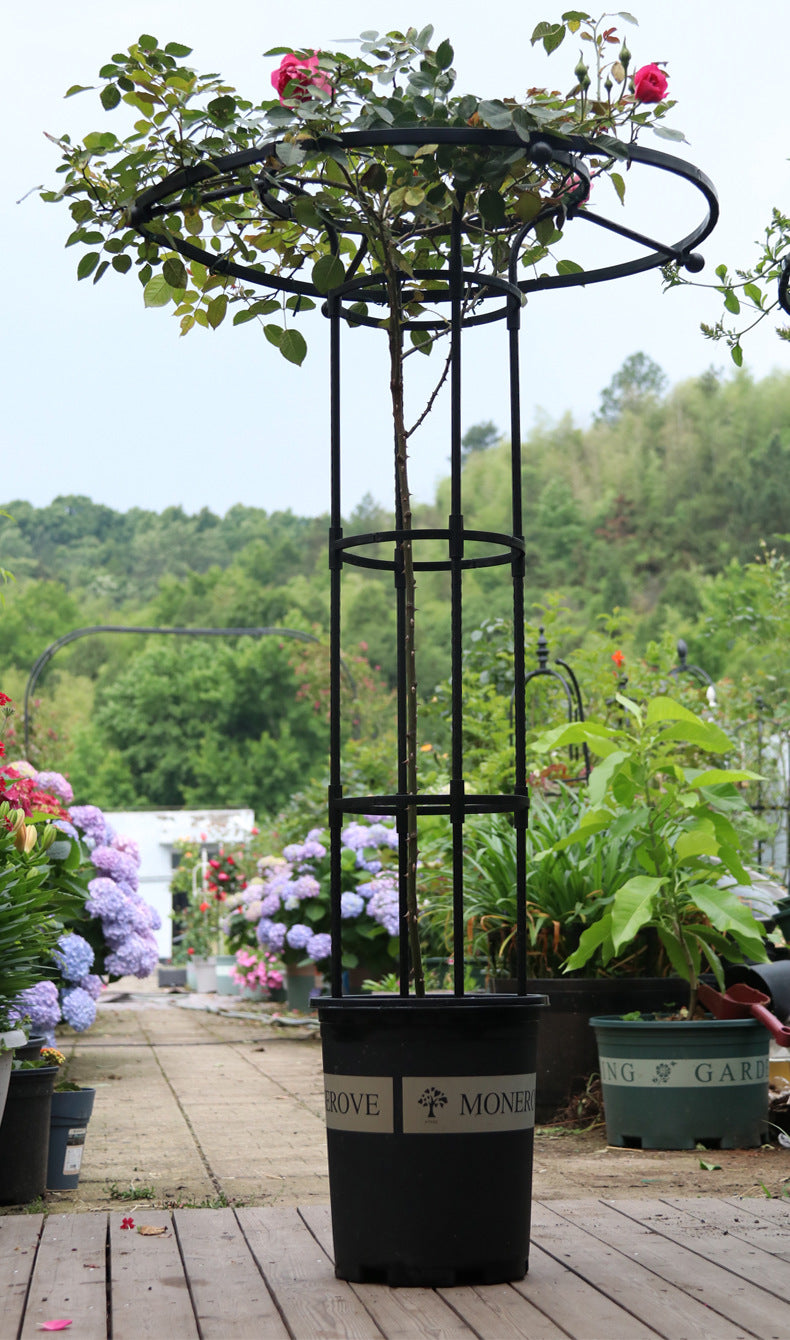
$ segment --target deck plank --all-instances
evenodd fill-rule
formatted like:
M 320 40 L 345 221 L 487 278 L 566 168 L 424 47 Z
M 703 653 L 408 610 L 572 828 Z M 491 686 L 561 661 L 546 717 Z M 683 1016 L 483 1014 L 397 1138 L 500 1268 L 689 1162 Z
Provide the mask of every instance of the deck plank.
M 124 1216 L 121 1212 L 110 1213 L 109 1220 L 111 1267 L 112 1314 L 111 1319 L 113 1340 L 163 1340 L 164 1336 L 176 1340 L 198 1340 L 199 1334 L 170 1212 L 141 1209 L 134 1214 L 136 1229 L 124 1230 L 120 1227 Z M 149 1225 L 167 1228 L 164 1235 L 146 1237 L 135 1230 Z
M 662 1234 L 669 1235 L 700 1256 L 724 1266 L 734 1277 L 758 1283 L 763 1290 L 786 1300 L 788 1293 L 788 1256 L 772 1249 L 783 1241 L 788 1245 L 787 1233 L 752 1214 L 741 1205 L 735 1209 L 704 1198 L 699 1200 L 663 1200 L 649 1203 L 644 1210 L 645 1222 Z M 627 1203 L 616 1202 L 622 1213 L 630 1213 Z
M 0 1276 L 2 1283 L 0 1290 L 0 1336 L 16 1336 L 21 1323 L 29 1284 L 34 1267 L 44 1216 L 40 1214 L 19 1216 L 3 1215 L 0 1219 Z
M 780 1198 L 774 1197 L 770 1198 L 750 1199 L 746 1202 L 740 1198 L 727 1198 L 716 1203 L 732 1207 L 731 1213 L 738 1214 L 746 1207 L 762 1220 L 770 1222 L 790 1232 L 790 1198 L 784 1196 Z
M 566 1332 L 509 1284 L 471 1287 L 457 1287 L 439 1291 L 442 1296 L 484 1340 L 494 1337 L 498 1340 L 565 1340 Z
M 756 1333 L 735 1325 L 719 1315 L 654 1271 L 652 1235 L 646 1234 L 642 1252 L 645 1264 L 609 1242 L 604 1233 L 595 1232 L 596 1212 L 604 1208 L 597 1202 L 555 1201 L 551 1207 L 540 1203 L 533 1207 L 533 1232 L 542 1247 L 607 1295 L 613 1302 L 645 1321 L 667 1340 L 739 1340 Z M 677 1268 L 682 1254 L 678 1252 Z
M 771 1335 L 777 1316 L 776 1299 L 760 1287 L 759 1276 L 740 1278 L 732 1274 L 722 1262 L 718 1244 L 729 1240 L 716 1232 L 712 1236 L 703 1224 L 694 1225 L 692 1218 L 678 1229 L 664 1229 L 660 1201 L 622 1200 L 598 1205 L 586 1213 L 585 1228 L 621 1252 L 632 1261 L 647 1265 L 651 1272 L 703 1304 L 712 1318 L 718 1312 L 722 1325 L 733 1324 L 747 1334 Z M 697 1254 L 696 1244 L 705 1234 L 714 1248 Z
M 302 1340 L 379 1340 L 383 1333 L 348 1284 L 335 1278 L 331 1261 L 306 1226 L 295 1208 L 244 1207 L 237 1209 L 236 1215 L 251 1251 L 294 1339 Z
M 232 1209 L 220 1209 L 209 1214 L 199 1209 L 176 1210 L 173 1216 L 176 1233 L 201 1334 L 203 1340 L 249 1340 L 288 1340 L 288 1332 L 252 1256 Z
M 31 1340 L 40 1335 L 39 1327 L 42 1322 L 57 1318 L 71 1318 L 75 1332 L 83 1340 L 107 1340 L 106 1264 L 107 1218 L 105 1213 L 75 1215 L 54 1214 L 47 1217 L 42 1232 L 27 1302 L 21 1340 Z
M 417 1337 L 427 1337 L 431 1340 L 466 1340 L 477 1333 L 470 1328 L 443 1299 L 432 1290 L 423 1288 L 392 1288 L 380 1285 L 365 1285 L 351 1283 L 351 1289 L 389 1340 L 413 1340 Z M 326 1205 L 300 1209 L 300 1215 L 331 1261 L 333 1251 L 330 1207 Z
M 526 1279 L 512 1286 L 520 1295 L 553 1318 L 571 1340 L 589 1340 L 593 1337 L 604 1337 L 608 1340 L 655 1340 L 658 1332 L 574 1271 L 570 1263 L 561 1262 L 537 1245 L 533 1237 L 530 1255 L 530 1268 Z
M 666 1202 L 674 1207 L 683 1206 L 687 1213 L 705 1218 L 706 1222 L 748 1241 L 752 1245 L 790 1263 L 790 1200 L 758 1199 L 724 1201 L 706 1197 L 684 1202 L 672 1197 Z

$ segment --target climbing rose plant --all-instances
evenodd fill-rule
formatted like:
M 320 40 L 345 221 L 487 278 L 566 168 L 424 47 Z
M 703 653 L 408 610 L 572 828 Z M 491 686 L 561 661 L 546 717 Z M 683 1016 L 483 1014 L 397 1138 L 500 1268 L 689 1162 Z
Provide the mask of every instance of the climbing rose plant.
M 84 249 L 76 268 L 80 280 L 137 269 L 146 306 L 172 306 L 184 335 L 196 326 L 217 328 L 232 308 L 234 325 L 257 319 L 267 339 L 292 363 L 302 364 L 308 345 L 294 321 L 315 307 L 315 299 L 353 281 L 360 293 L 343 299 L 348 323 L 382 326 L 387 334 L 405 615 L 404 644 L 406 794 L 417 794 L 416 602 L 407 442 L 427 416 L 450 367 L 446 361 L 423 410 L 409 426 L 405 418 L 404 365 L 410 354 L 428 354 L 450 327 L 445 306 L 453 220 L 460 220 L 462 270 L 480 280 L 466 285 L 460 320 L 466 321 L 492 294 L 482 279 L 507 274 L 515 240 L 522 275 L 540 275 L 549 264 L 561 275 L 581 272 L 581 265 L 556 251 L 567 219 L 588 200 L 592 178 L 608 176 L 621 203 L 626 192 L 622 164 L 641 129 L 650 126 L 669 139 L 684 137 L 663 124 L 667 79 L 657 65 L 642 66 L 631 80 L 631 54 L 614 27 L 574 9 L 557 22 L 538 22 L 530 39 L 550 53 L 572 38 L 580 50 L 569 93 L 531 87 L 523 98 L 487 98 L 455 92 L 454 48 L 447 39 L 433 46 L 433 29 L 362 33 L 357 53 L 275 47 L 266 56 L 281 59 L 271 78 L 277 97 L 255 104 L 215 75 L 201 75 L 183 64 L 191 49 L 145 35 L 99 70 L 101 106 L 114 117 L 130 112 L 134 125 L 89 134 L 80 145 L 61 135 L 63 188 L 43 193 L 45 201 L 67 202 L 74 227 L 67 241 Z M 419 964 L 416 812 L 408 817 L 406 892 L 412 964 Z M 416 990 L 421 993 L 421 970 L 415 967 Z

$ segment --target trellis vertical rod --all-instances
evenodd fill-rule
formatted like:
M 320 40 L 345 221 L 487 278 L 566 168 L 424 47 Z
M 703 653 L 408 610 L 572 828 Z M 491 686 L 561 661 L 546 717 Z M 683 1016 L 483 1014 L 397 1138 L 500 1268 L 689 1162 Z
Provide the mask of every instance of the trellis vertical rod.
M 450 400 L 451 512 L 449 519 L 449 553 L 451 584 L 451 669 L 452 721 L 450 798 L 453 863 L 453 965 L 454 995 L 461 996 L 464 991 L 464 764 L 463 734 L 464 718 L 462 664 L 462 595 L 464 544 L 463 533 L 461 440 L 462 388 L 462 334 L 463 270 L 461 216 L 463 202 L 460 198 L 452 215 L 449 283 L 451 304 L 450 339 Z
M 340 651 L 342 551 L 339 546 L 342 535 L 340 445 L 341 441 L 340 352 L 340 319 L 337 299 L 330 296 L 328 303 L 330 326 L 330 662 L 330 777 L 328 803 L 330 838 L 330 930 L 332 946 L 331 959 L 331 988 L 333 997 L 342 997 L 341 850 L 342 811 L 340 804 L 342 793 L 340 761 L 341 745 L 341 666 Z
M 514 795 L 527 796 L 525 739 L 526 723 L 526 701 L 520 686 L 524 683 L 525 669 L 524 584 L 525 578 L 525 558 L 523 550 L 513 547 L 511 567 L 513 608 L 515 709 L 514 718 Z M 509 376 L 511 459 L 512 532 L 514 539 L 523 540 L 521 452 L 520 368 L 519 353 L 520 307 L 516 299 L 510 298 L 508 306 Z M 526 848 L 527 809 L 514 811 L 516 847 L 516 877 L 517 991 L 523 994 L 527 991 Z

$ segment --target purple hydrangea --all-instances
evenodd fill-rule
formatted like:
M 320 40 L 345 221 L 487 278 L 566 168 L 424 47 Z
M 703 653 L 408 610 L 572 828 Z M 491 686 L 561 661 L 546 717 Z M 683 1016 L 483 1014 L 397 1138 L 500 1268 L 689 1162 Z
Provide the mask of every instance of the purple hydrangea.
M 70 838 L 78 841 L 79 835 L 76 828 L 72 824 L 66 820 L 60 819 L 54 819 L 54 826 Z
M 81 988 L 89 994 L 94 1001 L 98 1000 L 104 988 L 101 977 L 95 974 L 87 974 L 78 984 Z
M 75 933 L 67 933 L 60 936 L 57 947 L 53 952 L 53 957 L 67 981 L 78 983 L 88 972 L 94 961 L 94 951 L 88 942 L 81 936 Z
M 91 861 L 100 873 L 118 882 L 122 881 L 136 892 L 138 885 L 137 867 L 132 857 L 115 848 L 104 845 L 97 845 L 91 853 Z
M 53 771 L 43 771 L 38 773 L 36 783 L 39 788 L 56 796 L 67 806 L 71 804 L 74 794 L 70 783 L 60 773 Z
M 358 894 L 351 891 L 346 891 L 341 894 L 341 917 L 344 919 L 351 919 L 357 917 L 363 910 L 365 906 L 365 900 Z
M 275 924 L 270 917 L 263 916 L 260 921 L 256 929 L 256 937 L 260 945 L 268 945 L 270 932 Z
M 112 845 L 118 850 L 131 857 L 137 867 L 140 867 L 141 859 L 139 845 L 135 839 L 121 835 L 113 838 Z
M 310 937 L 305 947 L 308 956 L 313 962 L 318 962 L 328 957 L 331 952 L 331 936 L 326 933 L 318 933 Z
M 98 807 L 90 805 L 71 807 L 70 812 L 72 823 L 84 833 L 85 837 L 95 845 L 100 845 L 104 842 L 107 826 L 103 813 Z
M 367 907 L 368 914 L 383 926 L 392 937 L 398 935 L 400 922 L 398 890 L 392 877 L 385 877 L 380 880 L 372 882 L 377 886 L 368 900 Z
M 310 927 L 301 923 L 297 923 L 286 931 L 286 941 L 291 948 L 298 949 L 304 949 L 314 933 Z
M 259 942 L 276 953 L 281 952 L 285 943 L 286 927 L 283 923 L 276 922 L 263 918 L 258 928 L 258 936 Z
M 259 903 L 261 917 L 270 918 L 280 910 L 281 902 L 280 895 L 274 890 L 270 890 Z
M 63 1016 L 67 1023 L 77 1032 L 85 1031 L 95 1022 L 96 1014 L 96 1002 L 90 993 L 80 986 L 76 986 L 65 990 L 61 994 L 61 1003 Z
M 33 1034 L 50 1034 L 61 1018 L 61 1009 L 57 987 L 51 980 L 40 982 L 18 994 L 9 1012 L 13 1020 L 22 1020 L 25 1016 L 29 1016 Z
M 92 916 L 97 916 L 103 920 L 111 920 L 121 915 L 128 897 L 113 880 L 103 876 L 91 880 L 88 885 L 89 896 L 85 904 L 85 909 Z
M 148 976 L 154 969 L 158 961 L 158 952 L 156 944 L 152 937 L 148 938 L 132 933 L 122 940 L 105 959 L 105 970 L 113 976 L 122 976 L 131 975 L 141 979 Z
M 316 897 L 320 894 L 320 882 L 311 874 L 303 874 L 292 883 L 292 893 L 300 900 Z

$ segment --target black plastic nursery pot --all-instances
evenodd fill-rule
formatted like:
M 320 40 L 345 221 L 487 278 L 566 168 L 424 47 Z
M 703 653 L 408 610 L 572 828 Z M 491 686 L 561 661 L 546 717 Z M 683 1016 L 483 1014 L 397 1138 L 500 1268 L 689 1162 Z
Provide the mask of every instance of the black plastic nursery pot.
M 53 1190 L 74 1190 L 78 1185 L 88 1123 L 92 1113 L 96 1091 L 92 1088 L 83 1088 L 73 1091 L 54 1092 L 52 1097 L 46 1187 Z
M 747 1148 L 761 1145 L 768 1113 L 769 1035 L 763 1026 L 752 1019 L 686 1021 L 653 1019 L 625 1020 L 619 1017 L 600 1017 L 590 1020 L 597 1039 L 608 1143 L 614 1146 L 648 1149 Z
M 27 1204 L 42 1194 L 46 1186 L 52 1092 L 58 1069 L 54 1066 L 12 1071 L 6 1105 L 0 1125 L 0 1204 Z
M 523 1278 L 528 1267 L 535 1108 L 535 1083 L 538 1023 L 545 1001 L 544 996 L 325 997 L 318 1002 L 323 1052 L 330 1191 L 336 1276 L 351 1281 L 399 1286 L 438 1287 L 505 1282 Z

